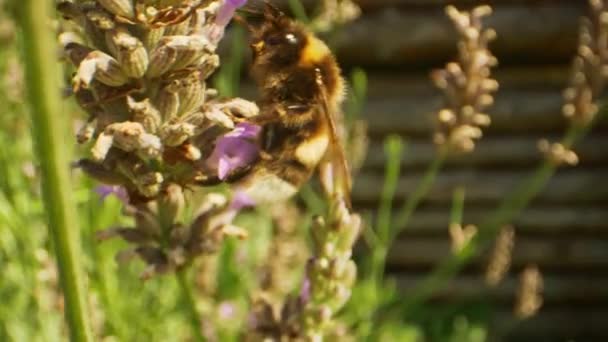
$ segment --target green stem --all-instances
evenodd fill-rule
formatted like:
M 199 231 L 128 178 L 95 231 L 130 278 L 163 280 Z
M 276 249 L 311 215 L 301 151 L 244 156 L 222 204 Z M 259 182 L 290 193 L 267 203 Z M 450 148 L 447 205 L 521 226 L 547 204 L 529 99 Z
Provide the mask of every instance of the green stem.
M 23 32 L 23 45 L 28 97 L 31 103 L 32 124 L 36 150 L 41 166 L 43 199 L 45 204 L 50 235 L 53 241 L 58 264 L 61 284 L 65 298 L 65 311 L 71 341 L 92 341 L 83 287 L 81 266 L 78 262 L 80 253 L 77 240 L 76 210 L 71 197 L 71 186 L 69 180 L 69 163 L 64 146 L 69 146 L 63 137 L 69 136 L 59 100 L 59 89 L 57 60 L 52 57 L 57 55 L 56 39 L 51 25 L 52 1 L 38 0 L 24 0 L 20 6 L 21 25 Z
M 187 274 L 188 268 L 182 268 L 181 270 L 177 271 L 176 275 L 182 294 L 182 299 L 187 308 L 191 325 L 195 335 L 195 340 L 203 342 L 205 338 L 202 333 L 202 329 L 201 322 L 199 318 L 200 315 L 196 307 L 196 300 L 189 285 Z
M 389 241 L 393 241 L 399 234 L 399 233 L 405 229 L 411 217 L 421 200 L 426 196 L 433 184 L 448 155 L 449 149 L 446 147 L 441 147 L 438 153 L 425 173 L 421 181 L 417 186 L 412 194 L 408 198 L 400 212 L 394 220 L 394 229 Z
M 492 241 L 502 226 L 511 222 L 545 186 L 556 171 L 557 165 L 553 162 L 547 159 L 538 167 L 530 177 L 523 182 L 503 200 L 495 212 L 480 224 L 477 235 L 458 253 L 441 264 L 425 279 L 414 288 L 407 299 L 399 304 L 408 313 L 414 312 L 417 307 L 444 286 L 456 275 L 458 271 L 486 245 Z M 588 131 L 591 125 L 584 126 L 572 126 L 566 134 L 561 143 L 568 149 Z
M 465 187 L 459 187 L 454 190 L 452 203 L 452 207 L 450 215 L 450 224 L 458 224 L 462 225 L 463 223 L 464 204 L 465 198 Z
M 402 139 L 397 136 L 390 136 L 385 141 L 384 147 L 387 161 L 386 163 L 384 181 L 376 222 L 376 237 L 372 253 L 372 276 L 377 282 L 381 281 L 383 274 L 387 252 L 390 245 L 390 234 L 392 210 L 392 206 L 399 179 L 402 153 L 404 148 Z

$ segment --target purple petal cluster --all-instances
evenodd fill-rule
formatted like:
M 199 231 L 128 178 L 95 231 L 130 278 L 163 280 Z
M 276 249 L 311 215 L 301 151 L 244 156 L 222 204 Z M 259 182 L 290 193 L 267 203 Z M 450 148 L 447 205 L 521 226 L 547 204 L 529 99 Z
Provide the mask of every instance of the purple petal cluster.
M 247 0 L 225 0 L 223 4 L 220 8 L 216 17 L 215 21 L 217 25 L 224 27 L 226 26 L 234 15 L 235 11 L 246 4 Z
M 230 132 L 224 135 L 217 140 L 214 150 L 207 161 L 210 166 L 217 169 L 219 179 L 224 180 L 234 170 L 250 164 L 256 160 L 259 152 L 259 148 L 255 141 L 261 130 L 260 126 L 247 123 L 240 123 Z
M 211 26 L 208 33 L 209 38 L 212 43 L 216 44 L 220 41 L 224 34 L 225 29 L 228 24 L 233 17 L 237 9 L 243 6 L 248 0 L 225 0 L 218 11 L 216 16 L 215 21 Z
M 242 209 L 249 207 L 253 207 L 256 204 L 254 200 L 249 197 L 246 193 L 238 190 L 234 192 L 232 199 L 230 203 L 230 208 L 234 210 L 239 211 Z
M 124 204 L 128 204 L 129 198 L 128 194 L 125 188 L 121 186 L 115 185 L 108 185 L 104 184 L 96 187 L 94 191 L 99 195 L 101 200 L 104 201 L 108 196 L 112 195 L 116 197 Z

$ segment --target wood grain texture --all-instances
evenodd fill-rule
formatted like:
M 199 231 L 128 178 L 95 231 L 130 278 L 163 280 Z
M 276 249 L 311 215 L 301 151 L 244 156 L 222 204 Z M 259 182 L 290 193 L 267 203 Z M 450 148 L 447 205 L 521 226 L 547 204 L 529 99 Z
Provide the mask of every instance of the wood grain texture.
M 533 134 L 517 135 L 489 136 L 481 139 L 472 153 L 454 155 L 449 157 L 446 163 L 446 168 L 457 167 L 495 168 L 499 167 L 514 168 L 534 167 L 545 157 L 538 149 L 538 143 L 542 138 L 551 141 L 558 141 L 560 137 L 556 135 Z M 404 173 L 421 169 L 430 163 L 436 154 L 438 148 L 428 138 L 410 139 L 406 137 L 407 147 L 403 152 L 401 165 Z M 608 135 L 597 133 L 589 136 L 574 148 L 580 160 L 578 167 L 597 166 L 605 165 L 608 158 Z M 386 162 L 382 140 L 376 139 L 371 142 L 364 167 L 368 170 L 382 170 Z
M 576 341 L 595 342 L 606 341 L 608 337 L 608 329 L 605 328 L 608 321 L 608 310 L 601 306 L 582 306 L 574 305 L 567 307 L 546 308 L 538 315 L 527 320 L 518 320 L 509 312 L 500 312 L 493 315 L 492 323 L 489 328 L 491 335 L 489 341 L 508 341 L 527 342 L 550 341 Z M 492 330 L 498 333 L 492 335 Z
M 515 242 L 512 263 L 515 267 L 522 267 L 529 264 L 535 264 L 542 268 L 578 270 L 600 269 L 605 270 L 608 265 L 608 240 L 604 239 L 584 238 L 518 237 Z M 450 241 L 446 234 L 443 239 L 436 238 L 410 237 L 398 240 L 391 249 L 388 261 L 389 267 L 401 268 L 431 266 L 451 255 Z M 471 264 L 486 267 L 486 257 L 476 257 Z
M 581 304 L 599 304 L 608 305 L 608 274 L 594 276 L 594 281 L 590 282 L 589 277 L 582 274 L 570 274 L 548 273 L 543 276 L 544 289 L 543 298 L 546 305 L 569 304 L 573 302 Z M 511 305 L 516 297 L 519 284 L 518 269 L 509 274 L 497 285 L 492 287 L 486 284 L 482 275 L 473 275 L 469 274 L 463 275 L 453 281 L 444 289 L 434 296 L 434 300 L 454 300 L 458 298 L 472 298 L 486 296 L 491 298 L 492 302 Z M 401 291 L 408 292 L 419 282 L 424 278 L 424 274 L 419 272 L 413 273 L 401 273 L 395 277 L 396 284 Z
M 496 203 L 500 200 L 530 174 L 530 171 L 514 170 L 490 170 L 461 169 L 441 172 L 426 198 L 426 203 L 436 203 L 447 204 L 451 203 L 453 190 L 464 185 L 467 195 L 466 204 L 483 203 L 481 204 Z M 605 184 L 608 168 L 587 169 L 583 168 L 576 168 L 560 171 L 551 179 L 544 191 L 539 194 L 534 203 L 575 204 L 590 204 L 596 202 L 606 203 L 608 199 L 608 188 Z M 380 197 L 378 189 L 382 189 L 383 179 L 382 174 L 371 173 L 363 171 L 356 179 L 353 194 L 353 202 L 374 203 L 378 201 Z M 405 174 L 400 178 L 395 196 L 398 201 L 403 200 L 414 188 L 423 175 L 419 172 Z
M 518 135 L 534 133 L 559 133 L 564 131 L 568 123 L 561 111 L 562 103 L 561 91 L 535 90 L 516 90 L 504 89 L 495 96 L 495 104 L 487 111 L 492 121 L 489 127 L 483 129 L 486 135 L 499 134 L 513 134 Z M 400 96 L 391 97 L 387 96 L 383 99 L 370 99 L 364 108 L 363 117 L 368 120 L 370 133 L 373 137 L 397 132 L 406 136 L 423 137 L 429 137 L 434 128 L 434 115 L 443 106 L 443 100 L 440 94 L 415 94 L 405 93 Z M 608 122 L 605 115 L 599 125 L 599 129 L 606 129 Z
M 348 65 L 387 67 L 421 66 L 436 65 L 444 62 L 455 54 L 456 38 L 452 25 L 445 15 L 442 6 L 420 9 L 401 9 L 388 6 L 365 15 L 346 26 L 332 36 L 331 42 L 343 64 Z M 494 12 L 486 21 L 487 26 L 496 30 L 498 34 L 497 40 L 490 47 L 502 64 L 533 63 L 565 62 L 575 53 L 578 19 L 584 12 L 584 3 L 573 1 L 569 3 L 545 3 L 502 5 L 494 6 Z
M 555 237 L 559 236 L 572 237 L 594 237 L 598 239 L 608 239 L 608 212 L 605 205 L 594 203 L 589 205 L 570 205 L 566 204 L 554 205 L 533 205 L 524 210 L 512 223 L 516 227 L 516 235 L 529 235 L 539 237 Z M 450 205 L 436 205 L 423 207 L 417 210 L 412 217 L 408 225 L 401 235 L 401 239 L 407 239 L 411 236 L 446 237 L 449 220 Z M 473 205 L 466 203 L 463 222 L 473 224 L 481 222 L 495 206 L 484 204 Z M 399 212 L 397 207 L 394 211 L 395 215 Z

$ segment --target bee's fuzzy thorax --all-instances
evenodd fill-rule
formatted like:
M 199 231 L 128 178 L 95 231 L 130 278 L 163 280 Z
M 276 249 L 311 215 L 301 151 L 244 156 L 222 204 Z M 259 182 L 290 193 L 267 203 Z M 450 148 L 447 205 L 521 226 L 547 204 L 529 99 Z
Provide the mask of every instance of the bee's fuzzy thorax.
M 263 127 L 259 144 L 267 158 L 262 158 L 252 169 L 240 185 L 244 191 L 264 202 L 290 196 L 310 178 L 322 160 L 328 156 L 327 150 L 336 148 L 335 115 L 339 115 L 340 105 L 344 96 L 344 83 L 338 63 L 327 45 L 304 27 L 268 5 L 262 21 L 256 25 L 247 25 L 250 29 L 253 58 L 251 69 L 251 74 L 259 89 L 261 98 L 258 102 L 260 113 L 252 122 Z

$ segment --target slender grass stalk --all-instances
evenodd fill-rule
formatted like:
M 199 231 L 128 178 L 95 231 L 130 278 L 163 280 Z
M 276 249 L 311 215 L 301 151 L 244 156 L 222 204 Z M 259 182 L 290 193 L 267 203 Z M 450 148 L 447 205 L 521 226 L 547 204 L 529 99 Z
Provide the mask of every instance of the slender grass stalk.
M 398 182 L 400 174 L 401 158 L 404 148 L 402 139 L 397 136 L 390 136 L 385 141 L 384 147 L 387 160 L 383 187 L 376 222 L 376 237 L 372 254 L 372 276 L 378 282 L 382 280 L 384 266 L 389 246 L 390 248 L 391 226 L 392 206 L 395 193 L 398 186 Z
M 189 321 L 196 341 L 202 342 L 206 340 L 202 333 L 202 327 L 200 319 L 200 314 L 197 309 L 196 304 L 196 298 L 193 293 L 188 278 L 188 273 L 189 267 L 187 266 L 176 271 L 175 274 L 181 293 L 180 294 L 182 301 L 185 306 L 187 316 Z M 170 233 L 175 220 L 175 211 L 166 203 L 160 202 L 158 208 L 159 212 L 158 217 L 158 223 L 161 228 L 163 236 L 160 242 L 166 246 L 169 246 Z
M 454 190 L 453 195 L 452 206 L 450 214 L 450 224 L 463 224 L 464 203 L 465 199 L 465 187 L 459 187 Z
M 50 235 L 53 241 L 58 264 L 61 284 L 65 298 L 65 314 L 69 328 L 70 340 L 75 341 L 92 341 L 82 281 L 82 275 L 77 238 L 78 228 L 76 222 L 75 207 L 71 197 L 71 188 L 69 180 L 68 158 L 66 153 L 64 137 L 69 136 L 66 131 L 67 127 L 64 120 L 66 116 L 61 114 L 61 107 L 59 97 L 58 67 L 55 58 L 57 50 L 55 44 L 54 30 L 50 29 L 51 7 L 53 2 L 42 0 L 24 0 L 20 7 L 20 22 L 23 32 L 23 45 L 28 97 L 31 102 L 32 124 L 36 150 L 41 168 L 43 197 L 48 218 Z
M 292 13 L 298 21 L 302 22 L 306 25 L 310 25 L 310 19 L 306 13 L 306 11 L 302 3 L 298 0 L 288 0 L 288 5 Z
M 200 315 L 196 307 L 196 300 L 194 295 L 189 284 L 187 274 L 188 268 L 183 268 L 176 273 L 177 280 L 179 284 L 181 291 L 183 301 L 187 308 L 191 325 L 194 332 L 194 336 L 196 341 L 202 342 L 206 340 L 202 333 L 201 327 Z
M 449 152 L 448 148 L 442 146 L 423 176 L 422 180 L 418 184 L 412 193 L 407 199 L 399 213 L 394 220 L 394 227 L 389 241 L 393 241 L 399 234 L 399 233 L 405 229 L 412 215 L 422 199 L 427 195 L 447 157 Z
M 534 172 L 530 177 L 525 180 L 508 195 L 501 203 L 495 212 L 480 224 L 477 234 L 463 247 L 461 251 L 442 263 L 426 278 L 415 287 L 405 301 L 401 301 L 398 305 L 404 309 L 406 314 L 414 312 L 419 305 L 447 284 L 470 259 L 477 255 L 480 250 L 494 239 L 502 226 L 511 222 L 546 185 L 557 169 L 557 165 L 547 158 Z M 562 140 L 563 146 L 568 149 L 572 147 L 576 141 L 583 137 L 592 125 L 573 125 L 569 129 Z
M 390 233 L 391 223 L 391 215 L 392 205 L 395 193 L 398 187 L 398 183 L 400 172 L 401 156 L 404 148 L 401 138 L 396 136 L 390 136 L 385 141 L 385 153 L 387 157 L 387 162 L 385 168 L 385 177 L 381 197 L 378 216 L 376 223 L 378 237 L 383 242 L 387 242 Z

